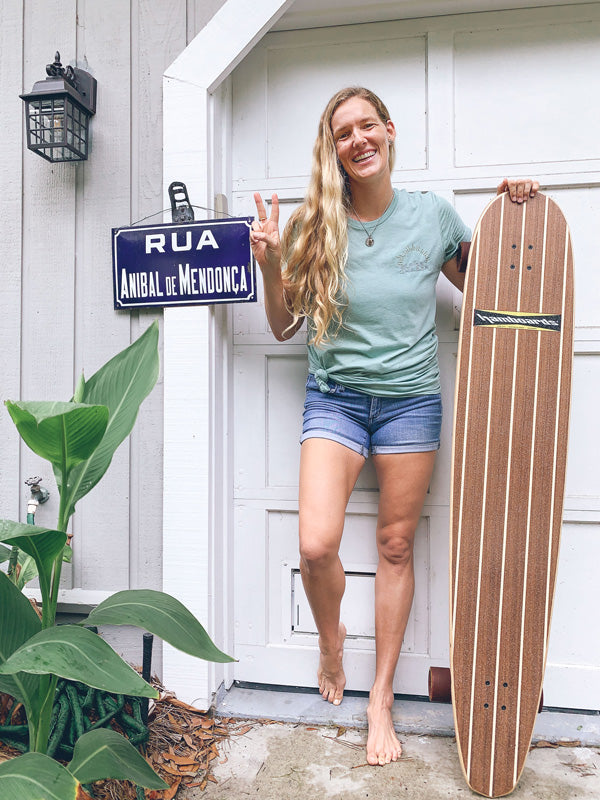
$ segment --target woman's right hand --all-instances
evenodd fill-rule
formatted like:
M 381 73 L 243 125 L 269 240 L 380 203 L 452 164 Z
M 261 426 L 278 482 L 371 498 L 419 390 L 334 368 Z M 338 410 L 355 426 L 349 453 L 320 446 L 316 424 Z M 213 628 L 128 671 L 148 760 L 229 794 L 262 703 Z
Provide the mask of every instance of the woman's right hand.
M 293 336 L 302 323 L 302 317 L 294 323 L 294 319 L 287 306 L 284 295 L 281 267 L 281 244 L 279 232 L 279 203 L 277 194 L 272 194 L 271 214 L 267 217 L 262 197 L 258 192 L 254 194 L 256 204 L 258 220 L 252 223 L 250 234 L 250 241 L 253 254 L 260 267 L 263 277 L 265 311 L 272 332 L 279 341 L 284 341 Z
M 271 213 L 267 219 L 265 207 L 260 193 L 256 192 L 254 198 L 256 204 L 258 220 L 253 222 L 250 234 L 251 249 L 257 262 L 264 274 L 265 268 L 275 270 L 279 273 L 281 268 L 281 245 L 279 231 L 279 203 L 277 194 L 272 195 Z

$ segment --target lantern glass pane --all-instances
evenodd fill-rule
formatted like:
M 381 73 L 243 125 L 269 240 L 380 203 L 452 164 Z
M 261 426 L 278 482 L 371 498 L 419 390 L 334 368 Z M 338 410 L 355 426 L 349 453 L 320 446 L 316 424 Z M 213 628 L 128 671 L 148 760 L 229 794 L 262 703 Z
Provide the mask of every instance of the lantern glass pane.
M 85 160 L 87 156 L 88 132 L 89 116 L 73 102 L 69 96 L 52 96 L 29 100 L 27 104 L 27 122 L 29 147 L 50 161 L 70 161 Z

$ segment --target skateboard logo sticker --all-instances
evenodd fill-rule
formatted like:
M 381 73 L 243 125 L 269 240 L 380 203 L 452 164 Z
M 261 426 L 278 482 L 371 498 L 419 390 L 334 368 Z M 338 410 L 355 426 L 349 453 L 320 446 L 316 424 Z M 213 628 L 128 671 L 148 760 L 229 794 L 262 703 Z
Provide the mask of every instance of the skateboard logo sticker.
M 474 326 L 541 330 L 548 331 L 561 331 L 561 314 L 555 314 L 557 315 L 516 312 L 508 312 L 492 310 L 486 310 L 474 309 Z

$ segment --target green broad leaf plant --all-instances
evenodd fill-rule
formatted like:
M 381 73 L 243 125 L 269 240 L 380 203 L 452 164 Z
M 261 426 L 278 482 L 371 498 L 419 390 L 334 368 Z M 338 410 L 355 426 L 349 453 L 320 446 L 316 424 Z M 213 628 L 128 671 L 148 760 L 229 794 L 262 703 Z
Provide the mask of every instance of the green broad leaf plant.
M 64 766 L 47 755 L 52 710 L 58 679 L 67 678 L 110 693 L 157 698 L 158 693 L 99 636 L 85 626 L 104 625 L 138 625 L 188 654 L 214 662 L 234 661 L 216 647 L 198 620 L 175 598 L 155 590 L 122 590 L 103 602 L 79 625 L 56 625 L 57 600 L 69 521 L 77 504 L 104 476 L 118 447 L 132 431 L 141 403 L 154 387 L 158 376 L 158 326 L 155 321 L 136 341 L 105 364 L 87 381 L 81 376 L 71 402 L 6 402 L 6 407 L 24 442 L 37 454 L 52 463 L 60 497 L 58 521 L 55 529 L 0 519 L 0 561 L 6 560 L 11 548 L 17 547 L 33 573 L 37 570 L 42 601 L 41 621 L 21 589 L 24 581 L 0 571 L 0 689 L 24 704 L 29 732 L 29 753 L 0 763 L 0 797 L 4 800 L 76 800 L 81 785 L 107 778 L 127 779 L 149 789 L 164 789 L 168 787 L 124 736 L 107 729 L 91 730 L 78 738 L 70 764 Z

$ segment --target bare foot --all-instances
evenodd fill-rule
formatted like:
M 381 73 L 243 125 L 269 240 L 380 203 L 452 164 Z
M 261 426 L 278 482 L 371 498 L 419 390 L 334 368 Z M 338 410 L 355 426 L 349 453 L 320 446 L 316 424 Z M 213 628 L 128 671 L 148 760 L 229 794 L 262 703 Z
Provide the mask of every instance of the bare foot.
M 367 714 L 369 730 L 367 744 L 367 762 L 372 765 L 384 765 L 396 760 L 401 756 L 402 748 L 394 729 L 391 713 L 393 701 L 393 694 L 389 692 L 384 693 L 371 690 Z
M 342 665 L 344 640 L 346 636 L 346 627 L 340 622 L 339 627 L 339 638 L 335 647 L 331 649 L 323 647 L 319 638 L 320 658 L 319 667 L 317 673 L 319 690 L 323 698 L 335 705 L 339 705 L 342 700 L 346 680 Z

